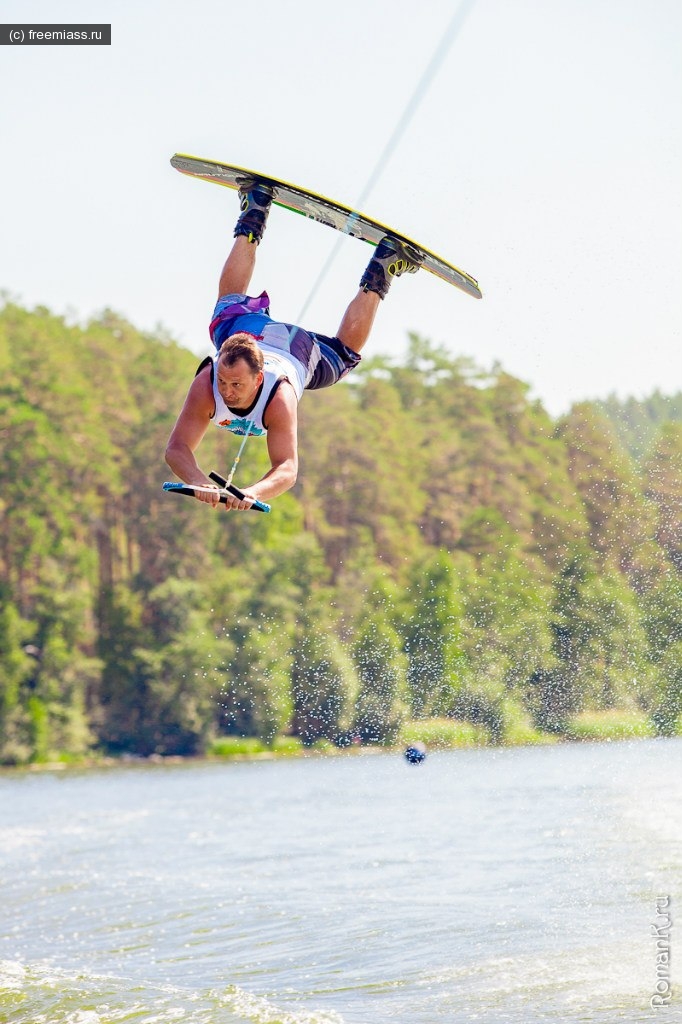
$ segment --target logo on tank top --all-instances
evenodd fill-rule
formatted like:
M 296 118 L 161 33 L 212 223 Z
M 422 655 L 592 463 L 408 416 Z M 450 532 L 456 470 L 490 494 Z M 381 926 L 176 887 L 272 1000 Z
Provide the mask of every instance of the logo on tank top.
M 265 434 L 264 430 L 255 426 L 252 420 L 244 418 L 234 418 L 234 419 L 219 421 L 218 426 L 223 427 L 238 435 L 245 435 L 249 434 L 255 436 L 259 436 Z

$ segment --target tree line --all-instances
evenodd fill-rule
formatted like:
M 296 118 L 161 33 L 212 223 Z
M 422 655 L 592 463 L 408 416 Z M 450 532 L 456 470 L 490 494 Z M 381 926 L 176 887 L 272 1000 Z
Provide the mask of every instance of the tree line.
M 109 310 L 81 327 L 38 307 L 30 311 L 8 301 L 0 312 L 0 763 L 81 756 L 94 749 L 114 753 L 201 754 L 219 736 L 299 737 L 303 743 L 390 742 L 406 719 L 450 718 L 475 723 L 500 742 L 516 724 L 561 736 L 579 711 L 615 708 L 644 711 L 662 734 L 676 731 L 682 698 L 682 400 L 657 395 L 647 402 L 580 403 L 555 421 L 523 384 L 496 365 L 488 372 L 413 334 L 403 362 L 369 358 L 347 381 L 325 392 L 305 394 L 301 407 L 299 480 L 294 490 L 275 501 L 272 515 L 226 513 L 162 492 L 164 446 L 198 360 L 166 336 L 143 334 Z M 225 472 L 235 454 L 231 438 L 211 430 L 202 444 L 201 465 Z M 252 439 L 241 458 L 240 479 L 245 484 L 267 468 L 265 444 Z

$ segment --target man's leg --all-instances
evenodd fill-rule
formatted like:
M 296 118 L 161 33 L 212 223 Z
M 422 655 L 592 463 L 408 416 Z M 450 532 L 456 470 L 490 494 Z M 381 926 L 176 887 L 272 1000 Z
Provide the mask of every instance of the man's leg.
M 246 236 L 242 235 L 235 238 L 232 248 L 222 269 L 219 282 L 218 298 L 231 294 L 247 294 L 253 271 L 255 267 L 256 253 L 256 245 L 249 241 Z
M 378 293 L 361 289 L 349 305 L 343 317 L 337 333 L 339 340 L 354 352 L 359 353 L 367 341 L 381 300 Z
M 235 242 L 220 274 L 218 297 L 228 294 L 246 294 L 248 289 L 255 265 L 257 246 L 260 242 L 265 228 L 272 199 L 272 191 L 269 187 L 256 183 L 239 190 L 240 204 L 240 214 L 235 227 L 234 234 Z
M 419 268 L 419 256 L 387 235 L 378 245 L 361 279 L 359 292 L 346 310 L 337 334 L 339 339 L 352 350 L 359 353 L 368 339 L 380 302 L 386 295 L 393 279 L 405 273 L 415 273 Z

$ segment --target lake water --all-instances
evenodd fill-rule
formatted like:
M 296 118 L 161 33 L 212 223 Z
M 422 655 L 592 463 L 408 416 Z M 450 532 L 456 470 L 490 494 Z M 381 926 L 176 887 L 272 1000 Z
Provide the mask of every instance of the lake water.
M 0 1020 L 36 1024 L 171 1024 L 384 1024 L 583 1022 L 682 1021 L 682 992 L 666 1007 L 650 1009 L 657 982 L 654 925 L 658 898 L 671 897 L 673 922 L 682 889 L 682 740 L 435 752 L 417 767 L 392 754 L 255 762 L 133 766 L 82 772 L 0 774 Z M 672 928 L 673 983 L 682 984 L 682 931 Z

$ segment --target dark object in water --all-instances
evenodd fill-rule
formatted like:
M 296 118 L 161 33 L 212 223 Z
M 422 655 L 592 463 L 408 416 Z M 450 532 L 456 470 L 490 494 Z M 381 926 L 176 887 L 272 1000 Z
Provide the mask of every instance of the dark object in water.
M 420 764 L 426 759 L 426 748 L 424 744 L 419 741 L 408 746 L 404 752 L 405 759 L 411 764 Z

